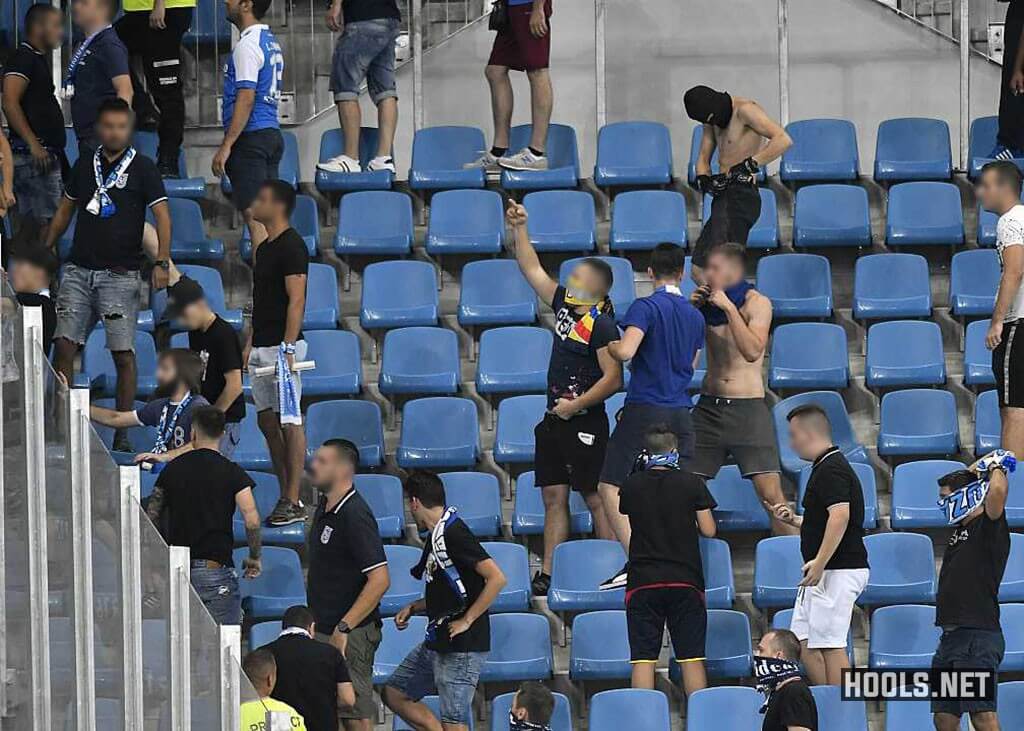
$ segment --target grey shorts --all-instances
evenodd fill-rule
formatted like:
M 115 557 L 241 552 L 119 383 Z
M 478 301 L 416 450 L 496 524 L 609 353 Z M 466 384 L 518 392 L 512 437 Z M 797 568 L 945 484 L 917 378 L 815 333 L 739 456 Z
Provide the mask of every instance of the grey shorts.
M 693 425 L 696 436 L 695 452 L 691 464 L 691 471 L 707 478 L 713 478 L 731 454 L 744 477 L 766 473 L 778 473 L 780 469 L 778 449 L 772 415 L 763 398 L 731 399 L 702 394 L 692 413 Z
M 430 649 L 421 643 L 409 653 L 392 675 L 387 684 L 414 701 L 418 701 L 436 689 L 440 704 L 440 721 L 444 724 L 456 724 L 469 725 L 473 711 L 472 704 L 480 674 L 484 666 L 488 652 L 466 652 L 440 653 Z
M 253 400 L 257 413 L 267 410 L 272 410 L 279 413 L 280 409 L 276 375 L 272 374 L 261 376 L 250 374 L 251 390 Z M 250 354 L 248 364 L 250 371 L 255 368 L 277 365 L 278 346 L 253 347 Z M 307 344 L 303 339 L 296 343 L 295 361 L 304 360 L 307 352 Z M 297 397 L 301 401 L 302 391 L 301 373 L 295 372 L 293 376 L 295 384 Z
M 66 339 L 79 345 L 83 345 L 94 326 L 101 318 L 104 325 L 107 349 L 113 352 L 134 351 L 134 345 L 139 302 L 140 273 L 136 271 L 91 270 L 71 264 L 66 264 L 56 300 L 57 324 L 54 337 Z
M 374 657 L 383 636 L 379 624 L 371 623 L 351 630 L 346 647 L 345 659 L 356 696 L 356 703 L 350 708 L 339 708 L 339 719 L 376 719 L 377 706 L 373 699 L 373 686 L 372 681 Z M 317 639 L 329 643 L 329 636 L 318 632 Z
M 54 217 L 58 204 L 62 197 L 63 186 L 61 169 L 62 165 L 61 156 L 54 152 L 50 152 L 51 162 L 49 169 L 44 172 L 38 168 L 33 157 L 27 152 L 13 152 L 14 172 L 13 187 L 17 202 L 17 210 L 22 217 L 32 217 L 39 221 L 48 221 Z
M 400 31 L 400 22 L 392 17 L 346 23 L 342 34 L 339 38 L 333 52 L 330 85 L 335 101 L 353 101 L 358 99 L 361 86 L 365 79 L 371 100 L 377 105 L 382 99 L 397 97 L 395 74 L 395 43 Z

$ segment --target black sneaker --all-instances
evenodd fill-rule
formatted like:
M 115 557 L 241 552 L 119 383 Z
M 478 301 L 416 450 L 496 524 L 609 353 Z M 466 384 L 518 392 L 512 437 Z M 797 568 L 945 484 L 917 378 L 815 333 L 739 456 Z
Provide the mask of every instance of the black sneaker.
M 607 580 L 601 583 L 599 586 L 599 591 L 609 591 L 626 587 L 628 575 L 628 562 L 615 574 Z
M 162 159 L 158 161 L 158 170 L 162 178 L 167 179 L 176 179 L 180 177 L 177 161 L 172 161 Z
M 112 450 L 117 452 L 132 453 L 135 451 L 129 439 L 125 430 L 121 429 L 115 431 L 112 447 Z
M 531 586 L 533 595 L 538 597 L 547 595 L 549 591 L 551 583 L 551 576 L 548 574 L 541 571 L 538 571 L 533 578 Z
M 301 502 L 297 503 L 293 503 L 283 497 L 277 503 L 274 509 L 266 520 L 267 525 L 272 526 L 283 526 L 306 521 L 306 511 Z

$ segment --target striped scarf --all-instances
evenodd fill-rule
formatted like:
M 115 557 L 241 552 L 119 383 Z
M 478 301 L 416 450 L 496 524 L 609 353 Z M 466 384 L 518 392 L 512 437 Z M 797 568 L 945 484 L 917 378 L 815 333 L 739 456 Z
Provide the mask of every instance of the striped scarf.
M 590 341 L 596 319 L 601 313 L 606 301 L 592 305 L 588 311 L 579 319 L 569 333 L 568 339 L 588 345 Z

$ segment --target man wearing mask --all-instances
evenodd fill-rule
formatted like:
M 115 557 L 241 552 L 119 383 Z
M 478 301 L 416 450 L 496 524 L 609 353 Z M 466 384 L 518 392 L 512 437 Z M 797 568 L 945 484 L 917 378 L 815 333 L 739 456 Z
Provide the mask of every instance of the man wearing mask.
M 755 649 L 754 672 L 758 691 L 765 694 L 766 700 L 760 711 L 764 716 L 762 731 L 818 731 L 818 719 L 815 699 L 801 673 L 800 663 L 801 643 L 791 631 L 784 629 L 771 629 L 762 636 Z

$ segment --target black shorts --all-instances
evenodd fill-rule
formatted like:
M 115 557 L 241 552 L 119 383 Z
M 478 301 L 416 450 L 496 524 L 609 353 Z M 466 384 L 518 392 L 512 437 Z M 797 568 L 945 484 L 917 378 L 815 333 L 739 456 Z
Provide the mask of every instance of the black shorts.
M 932 661 L 932 669 L 964 669 L 997 671 L 1003 659 L 1005 651 L 1005 640 L 1001 631 L 966 628 L 958 628 L 951 630 L 944 630 Z M 963 714 L 989 711 L 994 712 L 997 708 L 997 699 L 994 694 L 992 701 L 962 701 L 932 700 L 931 705 L 932 713 L 945 713 L 959 717 Z
M 709 217 L 702 230 L 693 250 L 692 264 L 701 267 L 705 266 L 708 250 L 721 243 L 734 243 L 746 246 L 749 233 L 759 218 L 761 210 L 761 198 L 756 184 L 735 182 L 713 198 Z
M 284 147 L 283 138 L 278 128 L 267 128 L 242 133 L 234 144 L 225 166 L 232 188 L 232 200 L 237 210 L 244 211 L 250 207 L 264 181 L 279 179 L 278 167 L 283 155 Z
M 677 663 L 705 659 L 705 646 L 707 614 L 703 593 L 694 588 L 680 585 L 663 587 L 639 588 L 628 591 L 626 597 L 626 617 L 632 663 L 656 662 L 660 653 L 664 630 L 667 624 Z
M 643 448 L 644 435 L 651 426 L 658 424 L 666 424 L 672 429 L 678 439 L 678 449 L 682 463 L 687 465 L 694 452 L 694 434 L 689 407 L 668 407 L 626 402 L 617 417 L 617 422 L 608 443 L 600 478 L 602 483 L 621 487 L 632 471 L 636 458 Z
M 569 485 L 573 490 L 583 493 L 596 491 L 608 441 L 608 419 L 603 406 L 598 406 L 567 421 L 548 413 L 535 428 L 535 484 L 541 487 L 556 485 Z
M 691 471 L 706 478 L 714 478 L 730 454 L 735 459 L 744 477 L 765 473 L 776 473 L 780 471 L 779 457 L 774 424 L 771 413 L 763 398 L 731 399 L 702 394 L 691 415 L 696 436 L 695 452 L 690 467 Z
M 992 351 L 992 366 L 1000 407 L 1024 407 L 1024 321 L 1018 320 L 1004 324 L 1001 343 Z

